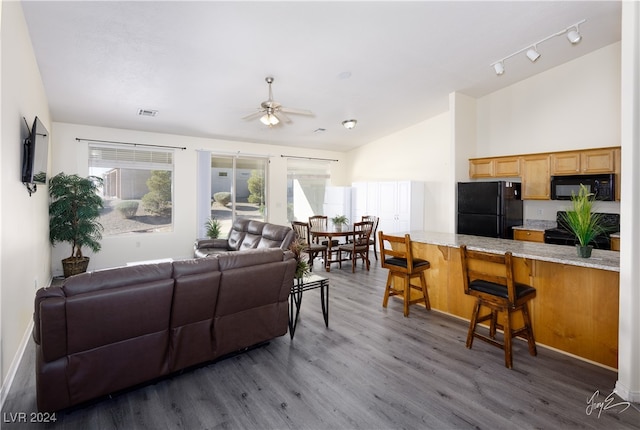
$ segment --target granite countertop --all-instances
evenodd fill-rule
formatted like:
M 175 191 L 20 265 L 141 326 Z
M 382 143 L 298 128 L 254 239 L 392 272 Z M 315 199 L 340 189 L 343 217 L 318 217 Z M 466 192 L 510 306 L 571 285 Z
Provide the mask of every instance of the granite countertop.
M 516 230 L 523 230 L 542 231 L 558 227 L 556 221 L 546 220 L 525 220 L 523 226 L 514 226 L 513 229 Z
M 548 262 L 619 272 L 619 266 L 620 256 L 619 252 L 614 251 L 594 249 L 591 258 L 578 258 L 575 247 L 506 239 L 491 238 L 478 236 L 426 231 L 409 231 L 412 241 L 428 244 L 445 246 L 457 248 L 464 244 L 471 249 L 496 253 L 512 252 L 513 256 Z

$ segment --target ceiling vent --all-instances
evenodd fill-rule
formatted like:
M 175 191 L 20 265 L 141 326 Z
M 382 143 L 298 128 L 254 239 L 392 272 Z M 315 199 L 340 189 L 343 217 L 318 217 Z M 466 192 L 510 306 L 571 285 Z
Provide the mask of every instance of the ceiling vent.
M 138 111 L 138 115 L 140 116 L 144 116 L 153 117 L 157 116 L 158 112 L 157 110 L 145 109 L 139 109 Z

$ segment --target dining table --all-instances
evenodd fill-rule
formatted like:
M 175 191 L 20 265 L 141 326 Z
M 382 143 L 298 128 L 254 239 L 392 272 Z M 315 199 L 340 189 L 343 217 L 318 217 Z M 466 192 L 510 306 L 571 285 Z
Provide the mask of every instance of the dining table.
M 331 263 L 340 262 L 342 261 L 338 258 L 334 260 L 333 255 L 336 251 L 332 251 L 334 239 L 340 240 L 343 236 L 345 238 L 344 243 L 348 242 L 350 236 L 354 236 L 354 228 L 353 224 L 349 224 L 340 226 L 330 225 L 322 227 L 318 226 L 314 226 L 310 228 L 310 233 L 314 241 L 319 241 L 323 238 L 327 238 L 327 251 L 324 263 L 326 272 L 330 272 Z

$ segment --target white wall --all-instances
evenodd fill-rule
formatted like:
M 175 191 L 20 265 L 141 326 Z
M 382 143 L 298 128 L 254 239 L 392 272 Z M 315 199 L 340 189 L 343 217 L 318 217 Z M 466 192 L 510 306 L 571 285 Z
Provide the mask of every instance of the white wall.
M 450 155 L 451 147 L 451 133 L 449 112 L 437 116 L 348 152 L 348 161 L 349 183 L 359 181 L 405 180 L 421 181 L 425 183 L 425 215 L 424 224 L 427 229 L 437 231 L 448 231 L 450 222 L 453 216 L 450 207 L 450 189 L 449 172 L 452 168 Z
M 475 157 L 496 156 L 615 146 L 620 146 L 620 60 L 620 43 L 616 43 L 488 95 L 477 100 L 477 140 Z M 568 203 L 555 201 L 524 201 L 524 219 L 555 220 L 557 210 L 567 210 Z M 597 211 L 620 214 L 620 202 L 600 202 Z
M 477 100 L 477 157 L 520 154 L 613 146 L 620 146 L 620 43 L 616 43 L 488 95 Z
M 640 265 L 640 226 L 637 221 L 640 217 L 640 65 L 640 2 L 624 2 L 622 12 L 622 37 L 621 134 L 623 159 L 622 164 L 622 187 L 621 206 L 623 215 L 621 227 L 620 278 L 619 354 L 618 358 L 619 368 L 616 392 L 626 400 L 640 402 L 640 325 Z
M 0 293 L 1 300 L 0 321 L 0 355 L 3 389 L 14 372 L 27 329 L 32 319 L 35 288 L 46 286 L 50 281 L 50 249 L 48 237 L 48 196 L 46 186 L 40 185 L 37 192 L 30 197 L 21 181 L 21 160 L 22 142 L 28 133 L 23 117 L 32 125 L 35 116 L 39 117 L 47 129 L 51 132 L 48 105 L 39 71 L 34 55 L 20 2 L 3 2 L 1 4 L 1 110 L 0 161 L 1 165 L 0 188 Z
M 53 123 L 52 170 L 53 175 L 63 170 L 66 174 L 76 173 L 82 176 L 88 175 L 88 147 L 86 142 L 78 142 L 75 138 L 186 147 L 186 150 L 176 149 L 175 154 L 174 181 L 174 228 L 172 233 L 133 234 L 118 236 L 102 237 L 102 251 L 93 255 L 88 249 L 84 250 L 91 259 L 89 270 L 118 266 L 135 261 L 164 258 L 187 258 L 192 256 L 192 247 L 198 231 L 196 198 L 197 168 L 196 150 L 206 150 L 214 152 L 268 156 L 270 160 L 268 183 L 268 221 L 278 224 L 287 225 L 286 197 L 286 159 L 282 155 L 339 159 L 337 163 L 332 163 L 332 179 L 339 181 L 344 179 L 345 154 L 335 152 L 209 139 L 62 123 Z M 54 275 L 63 273 L 60 260 L 69 256 L 71 252 L 70 244 L 62 243 L 55 247 L 51 258 Z

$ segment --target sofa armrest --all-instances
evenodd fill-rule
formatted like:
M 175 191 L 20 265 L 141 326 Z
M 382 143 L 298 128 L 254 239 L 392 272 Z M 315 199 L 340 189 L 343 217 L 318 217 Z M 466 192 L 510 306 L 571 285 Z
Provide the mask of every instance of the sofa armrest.
M 67 342 L 66 309 L 66 296 L 62 288 L 58 287 L 51 287 L 49 288 L 41 288 L 36 293 L 34 309 L 34 321 L 33 336 L 34 342 L 42 347 L 42 354 L 45 361 L 52 361 L 65 355 Z

